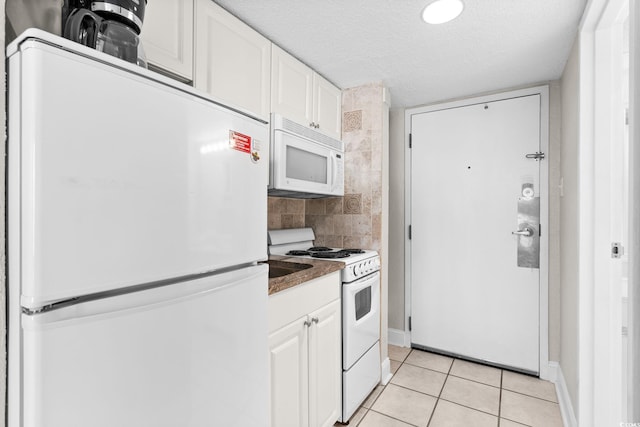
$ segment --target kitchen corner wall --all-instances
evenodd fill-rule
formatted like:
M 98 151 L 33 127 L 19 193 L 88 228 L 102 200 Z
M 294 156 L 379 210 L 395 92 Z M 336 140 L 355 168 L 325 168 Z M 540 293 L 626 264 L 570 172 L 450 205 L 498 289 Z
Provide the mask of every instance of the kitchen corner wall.
M 350 248 L 364 248 L 382 251 L 382 165 L 384 114 L 383 86 L 380 82 L 349 89 L 343 90 L 343 106 L 342 137 L 346 147 L 345 160 L 345 195 L 341 198 L 307 200 L 305 208 L 305 224 L 314 228 L 317 238 L 316 244 Z

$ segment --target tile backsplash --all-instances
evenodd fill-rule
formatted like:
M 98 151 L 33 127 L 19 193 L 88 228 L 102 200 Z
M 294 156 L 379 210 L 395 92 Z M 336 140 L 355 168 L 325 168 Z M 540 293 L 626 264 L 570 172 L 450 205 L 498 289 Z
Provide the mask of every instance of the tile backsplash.
M 281 229 L 303 227 L 313 227 L 316 237 L 315 244 L 333 247 L 374 249 L 381 250 L 382 221 L 382 175 L 383 113 L 383 87 L 381 82 L 343 90 L 343 131 L 342 138 L 346 145 L 345 162 L 345 196 L 306 200 L 269 197 L 268 212 L 268 229 Z

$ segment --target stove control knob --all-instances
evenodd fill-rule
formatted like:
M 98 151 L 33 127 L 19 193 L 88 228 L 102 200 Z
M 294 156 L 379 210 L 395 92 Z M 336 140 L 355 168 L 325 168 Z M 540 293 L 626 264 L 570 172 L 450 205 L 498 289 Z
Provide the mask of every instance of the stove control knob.
M 356 276 L 358 275 L 357 270 L 357 266 L 354 265 L 352 268 L 353 275 Z

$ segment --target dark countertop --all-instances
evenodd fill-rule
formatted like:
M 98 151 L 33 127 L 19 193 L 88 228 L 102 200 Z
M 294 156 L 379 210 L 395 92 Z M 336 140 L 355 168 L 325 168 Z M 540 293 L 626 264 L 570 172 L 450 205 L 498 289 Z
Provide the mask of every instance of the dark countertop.
M 271 295 L 280 291 L 296 286 L 300 284 L 340 270 L 344 269 L 346 263 L 338 261 L 331 261 L 311 259 L 305 259 L 297 257 L 270 255 L 269 262 L 276 266 L 281 266 L 285 267 L 287 262 L 290 263 L 311 265 L 312 267 L 279 277 L 270 278 L 268 294 Z

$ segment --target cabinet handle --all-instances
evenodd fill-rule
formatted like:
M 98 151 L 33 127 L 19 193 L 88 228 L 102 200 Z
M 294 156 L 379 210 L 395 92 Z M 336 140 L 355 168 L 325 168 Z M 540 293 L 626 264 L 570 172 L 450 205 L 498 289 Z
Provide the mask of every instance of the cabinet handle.
M 304 326 L 309 327 L 312 325 L 312 322 L 311 322 L 307 320 L 305 320 L 304 325 Z
M 312 317 L 312 322 L 317 324 L 319 321 L 320 320 L 316 317 L 314 317 L 313 319 Z

